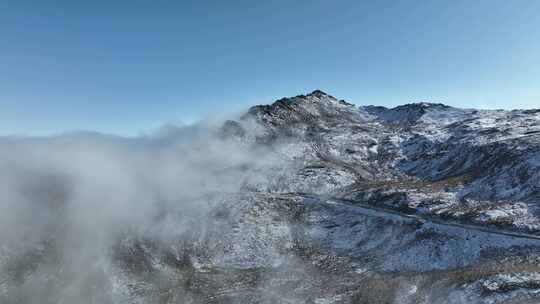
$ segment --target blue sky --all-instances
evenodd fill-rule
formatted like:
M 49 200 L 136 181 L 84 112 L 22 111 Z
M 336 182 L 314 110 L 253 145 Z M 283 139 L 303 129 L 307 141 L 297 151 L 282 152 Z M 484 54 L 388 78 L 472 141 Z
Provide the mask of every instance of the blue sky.
M 166 122 L 190 122 L 206 116 L 237 112 L 251 105 L 320 89 L 357 104 L 373 104 L 391 106 L 416 101 L 435 101 L 463 107 L 504 108 L 525 108 L 540 107 L 540 1 L 515 0 L 327 1 L 243 1 L 141 1 L 50 1 L 0 0 L 0 134 L 48 134 L 72 130 L 89 130 L 128 135 L 150 130 Z

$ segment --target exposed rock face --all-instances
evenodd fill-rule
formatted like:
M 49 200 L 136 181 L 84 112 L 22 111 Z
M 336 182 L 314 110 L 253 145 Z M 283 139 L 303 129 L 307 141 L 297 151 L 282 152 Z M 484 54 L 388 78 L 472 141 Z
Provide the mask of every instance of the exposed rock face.
M 254 106 L 237 120 L 227 121 L 216 133 L 225 140 L 231 140 L 253 151 L 270 151 L 272 161 L 247 164 L 221 170 L 218 175 L 225 176 L 232 170 L 241 172 L 241 186 L 237 193 L 209 193 L 204 199 L 211 207 L 207 213 L 194 215 L 167 215 L 174 221 L 188 222 L 188 227 L 171 240 L 154 239 L 151 234 L 126 232 L 111 249 L 113 259 L 95 280 L 102 295 L 85 298 L 80 303 L 488 303 L 523 303 L 534 300 L 540 293 L 540 212 L 540 110 L 493 111 L 454 108 L 441 104 L 409 104 L 390 109 L 372 106 L 358 107 L 319 91 L 310 94 L 281 99 L 270 105 Z M 46 247 L 30 252 L 28 257 L 7 256 L 0 265 L 4 279 L 0 284 L 0 303 L 38 303 L 24 296 L 24 291 L 43 281 L 55 288 L 70 288 L 59 268 L 51 278 L 40 277 L 40 267 L 57 267 Z M 42 303 L 60 303 L 43 291 Z

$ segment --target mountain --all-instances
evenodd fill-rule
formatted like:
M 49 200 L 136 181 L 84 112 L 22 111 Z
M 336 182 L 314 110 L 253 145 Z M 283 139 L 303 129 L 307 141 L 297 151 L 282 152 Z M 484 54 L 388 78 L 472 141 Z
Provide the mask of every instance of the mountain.
M 219 140 L 243 147 L 256 159 L 241 159 L 233 165 L 213 171 L 212 176 L 220 181 L 234 180 L 239 186 L 234 192 L 207 191 L 199 199 L 210 207 L 204 212 L 174 214 L 165 210 L 163 215 L 152 219 L 153 224 L 174 231 L 172 238 L 162 239 L 148 232 L 126 231 L 110 247 L 111 261 L 98 279 L 81 290 L 90 295 L 82 303 L 437 303 L 536 303 L 540 297 L 540 110 L 481 110 L 456 108 L 437 103 L 414 103 L 391 108 L 354 105 L 318 90 L 308 94 L 278 100 L 272 104 L 255 106 L 236 119 L 225 121 L 212 135 Z M 17 258 L 4 249 L 0 265 L 4 278 L 0 277 L 0 303 L 31 303 L 23 294 L 34 284 L 43 284 L 67 292 L 71 283 L 62 281 L 62 269 L 45 246 Z M 43 291 L 42 303 L 55 303 L 56 298 Z M 39 272 L 44 267 L 56 269 L 51 272 Z M 100 288 L 99 297 L 90 288 Z

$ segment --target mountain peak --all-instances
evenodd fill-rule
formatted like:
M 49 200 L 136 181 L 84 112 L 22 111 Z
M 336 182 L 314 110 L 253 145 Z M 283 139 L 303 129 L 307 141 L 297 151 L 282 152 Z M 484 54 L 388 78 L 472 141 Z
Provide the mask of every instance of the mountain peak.
M 361 111 L 354 105 L 343 100 L 339 100 L 321 90 L 316 90 L 306 95 L 299 95 L 292 97 L 285 97 L 277 100 L 273 103 L 268 105 L 258 105 L 250 108 L 246 114 L 242 116 L 242 119 L 253 117 L 261 121 L 269 123 L 275 126 L 279 125 L 283 126 L 301 123 L 302 124 L 323 124 L 334 121 L 346 119 L 352 121 L 364 121 L 367 119 L 365 115 L 361 115 Z
M 301 94 L 294 97 L 285 97 L 279 100 L 286 100 L 298 98 L 303 99 L 307 99 L 312 98 L 314 97 L 319 99 L 326 98 L 338 100 L 335 97 L 321 90 L 317 89 L 307 94 Z
M 367 106 L 363 107 L 367 112 L 387 122 L 397 124 L 411 124 L 415 123 L 426 114 L 429 113 L 441 112 L 443 113 L 453 109 L 457 110 L 450 106 L 441 103 L 423 102 L 416 102 L 397 106 L 393 108 L 388 108 L 380 106 Z
M 442 103 L 426 102 L 415 102 L 407 104 L 398 106 L 392 109 L 402 109 L 407 108 L 426 109 L 430 108 L 447 109 L 451 108 L 451 107 Z
M 313 96 L 319 98 L 326 97 L 330 97 L 335 99 L 334 97 L 321 90 L 317 89 L 307 95 L 308 96 Z

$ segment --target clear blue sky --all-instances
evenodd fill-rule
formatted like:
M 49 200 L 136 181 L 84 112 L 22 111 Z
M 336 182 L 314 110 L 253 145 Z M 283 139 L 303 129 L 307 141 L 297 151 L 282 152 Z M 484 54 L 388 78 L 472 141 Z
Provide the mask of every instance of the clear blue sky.
M 172 1 L 101 1 L 63 0 L 51 1 L 0 0 L 0 134 L 44 134 L 81 129 L 129 135 L 154 128 L 162 123 L 196 120 L 209 114 L 235 112 L 250 105 L 319 89 L 358 104 L 396 105 L 413 101 L 437 101 L 457 106 L 491 108 L 540 107 L 540 0 L 509 0 L 329 1 L 271 1 Z

